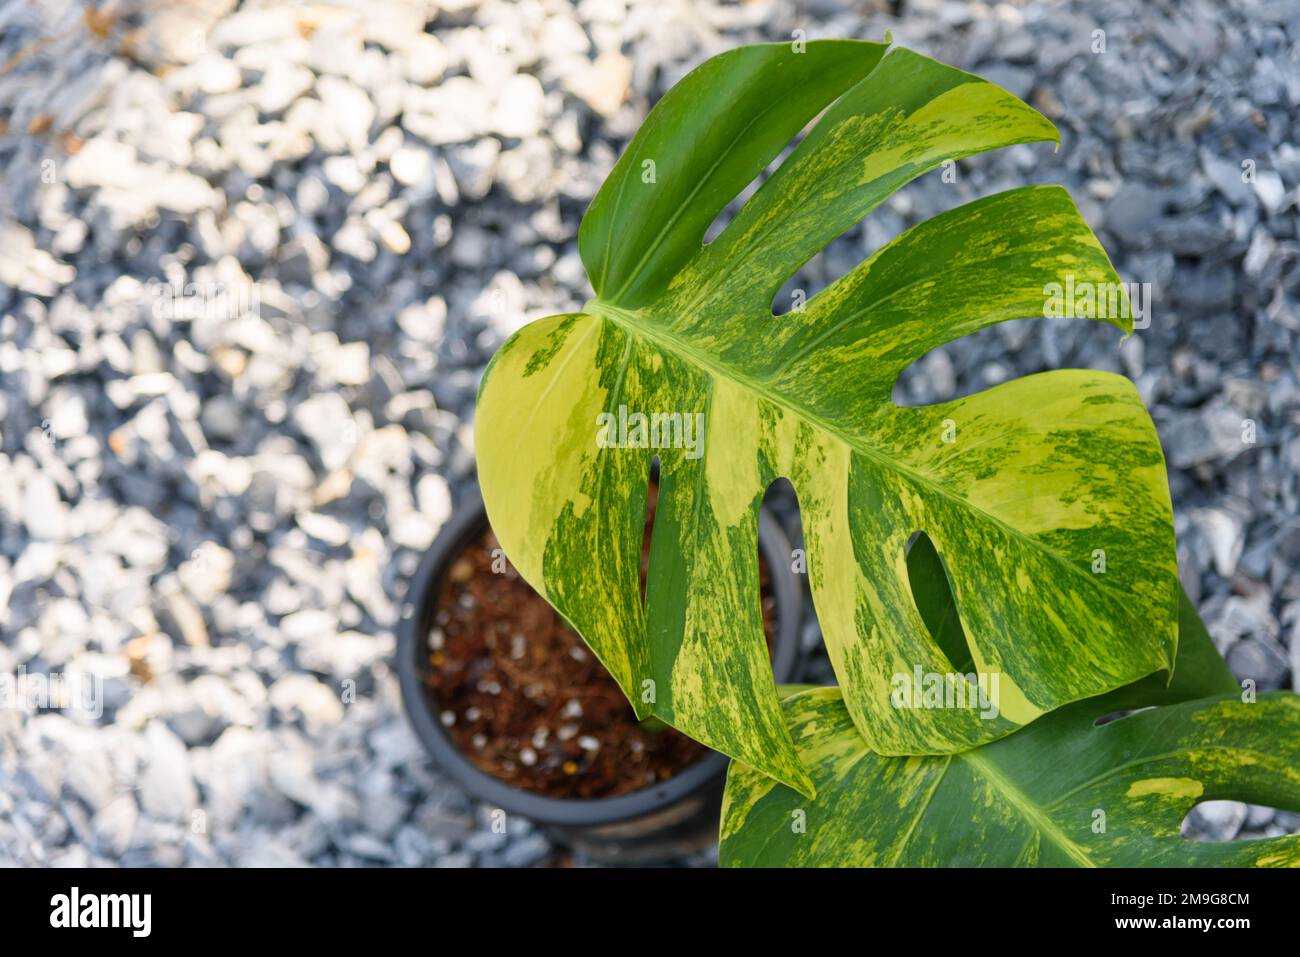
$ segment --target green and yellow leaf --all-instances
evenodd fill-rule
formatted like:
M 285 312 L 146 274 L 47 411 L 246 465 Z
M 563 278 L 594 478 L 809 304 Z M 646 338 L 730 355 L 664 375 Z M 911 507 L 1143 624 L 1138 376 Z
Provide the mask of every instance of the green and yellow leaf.
M 656 106 L 594 200 L 580 230 L 580 250 L 597 295 L 580 313 L 539 319 L 512 337 L 495 356 L 481 387 L 477 416 L 479 475 L 493 528 L 525 578 L 574 624 L 639 710 L 806 793 L 812 786 L 783 718 L 763 643 L 758 598 L 756 521 L 763 492 L 779 476 L 789 477 L 798 492 L 814 600 L 849 715 L 874 751 L 894 754 L 955 752 L 1005 735 L 1062 704 L 1104 692 L 1171 665 L 1175 651 L 1177 595 L 1170 502 L 1161 448 L 1138 394 L 1125 378 L 1100 372 L 1064 371 L 1028 377 L 943 405 L 901 409 L 890 400 L 893 383 L 908 365 L 938 346 L 1006 319 L 1042 314 L 1049 283 L 1117 284 L 1111 263 L 1064 190 L 1052 186 L 1007 191 L 955 209 L 909 230 L 794 312 L 772 316 L 772 297 L 807 260 L 912 178 L 948 160 L 1012 144 L 1058 140 L 1049 121 L 997 86 L 908 51 L 852 41 L 823 41 L 798 54 L 783 44 L 746 47 L 711 59 L 683 80 Z M 946 670 L 950 662 L 921 619 L 909 591 L 904 546 L 916 530 L 927 532 L 944 560 L 975 668 L 1000 675 L 1002 694 L 997 718 L 947 711 L 901 713 L 889 703 L 891 675 L 904 670 Z M 713 218 L 818 114 L 822 118 L 714 241 L 702 243 Z M 645 602 L 638 575 L 648 480 L 653 457 L 662 463 Z M 610 433 L 610 419 L 661 416 L 656 432 Z M 1111 315 L 1104 320 L 1128 332 L 1132 319 Z
M 1182 839 L 1179 828 L 1188 811 L 1201 801 L 1230 798 L 1300 811 L 1300 696 L 1288 692 L 1264 694 L 1245 703 L 1193 609 L 1183 598 L 1178 669 L 1171 685 L 1156 675 L 1109 694 L 1067 706 L 1014 735 L 963 754 L 890 758 L 869 752 L 834 687 L 797 691 L 783 701 L 793 737 L 818 791 L 814 801 L 756 771 L 732 762 L 724 799 L 720 862 L 726 866 L 1300 866 L 1300 836 L 1250 841 L 1207 843 Z M 1100 717 L 1142 709 L 1123 717 L 1096 726 Z

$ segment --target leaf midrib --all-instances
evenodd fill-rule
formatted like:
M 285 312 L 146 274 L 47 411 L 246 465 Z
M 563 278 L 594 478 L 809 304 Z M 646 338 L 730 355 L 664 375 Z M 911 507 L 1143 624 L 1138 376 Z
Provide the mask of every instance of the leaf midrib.
M 583 311 L 598 318 L 608 319 L 630 334 L 639 335 L 671 353 L 684 357 L 712 375 L 719 375 L 742 386 L 759 397 L 791 412 L 865 457 L 952 502 L 959 503 L 966 511 L 976 514 L 1074 574 L 1086 578 L 1095 587 L 1112 590 L 1122 597 L 1127 595 L 1049 549 L 1040 542 L 955 493 L 867 444 L 859 437 L 850 435 L 837 426 L 785 396 L 768 390 L 762 382 L 709 356 L 678 336 L 647 324 L 638 311 L 624 309 L 596 299 L 584 304 Z
M 1072 841 L 1046 813 L 1046 809 L 1041 809 L 992 763 L 980 755 L 979 748 L 956 755 L 988 782 L 1003 799 L 1046 839 L 1059 848 L 1073 861 L 1082 867 L 1098 867 L 1079 846 Z

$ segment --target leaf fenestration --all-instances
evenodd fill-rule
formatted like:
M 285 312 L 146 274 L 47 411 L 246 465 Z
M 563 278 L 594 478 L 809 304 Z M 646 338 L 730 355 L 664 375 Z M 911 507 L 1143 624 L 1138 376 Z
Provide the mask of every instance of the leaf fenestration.
M 889 392 L 903 368 L 937 346 L 1008 318 L 1042 314 L 1047 283 L 1118 284 L 1108 258 L 1064 191 L 1056 186 L 1012 190 L 962 206 L 914 227 L 812 299 L 803 312 L 772 317 L 771 297 L 804 262 L 909 180 L 947 160 L 1007 145 L 1058 139 L 1050 122 L 1001 88 L 917 54 L 849 41 L 823 41 L 798 54 L 783 44 L 746 48 L 710 60 L 679 83 L 656 107 L 591 206 L 580 232 L 580 250 L 598 294 L 581 312 L 534 321 L 503 345 L 483 378 L 476 421 L 480 478 L 492 525 L 518 569 L 583 635 L 639 710 L 808 794 L 812 786 L 784 722 L 764 648 L 758 602 L 756 519 L 763 492 L 776 477 L 789 477 L 799 495 L 814 601 L 850 716 L 873 750 L 883 753 L 948 753 L 1001 737 L 1063 703 L 1108 691 L 1171 664 L 1176 644 L 1173 527 L 1163 457 L 1152 424 L 1132 384 L 1106 372 L 1060 371 L 1019 379 L 961 400 L 923 408 L 897 408 Z M 955 711 L 901 712 L 889 703 L 891 674 L 947 662 L 912 602 L 905 567 L 905 543 L 915 531 L 926 531 L 946 566 L 977 669 L 1001 674 L 1002 708 L 994 721 Z M 698 443 L 598 445 L 600 416 L 672 414 L 699 427 Z M 823 117 L 712 243 L 700 245 L 711 219 L 823 108 Z M 640 546 L 650 459 L 663 463 L 646 602 L 639 593 Z M 1097 548 L 1109 555 L 1105 576 L 1090 569 Z M 640 176 L 644 160 L 656 162 L 652 183 Z M 1099 317 L 1128 332 L 1131 318 Z

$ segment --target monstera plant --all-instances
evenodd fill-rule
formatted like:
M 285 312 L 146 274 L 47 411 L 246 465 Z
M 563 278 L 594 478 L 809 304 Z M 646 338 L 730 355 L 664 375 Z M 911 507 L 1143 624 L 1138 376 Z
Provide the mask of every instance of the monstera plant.
M 583 218 L 578 247 L 596 295 L 578 312 L 532 321 L 501 347 L 483 378 L 476 417 L 480 481 L 491 524 L 518 571 L 580 632 L 644 718 L 656 717 L 732 758 L 721 844 L 724 863 L 1130 863 L 1147 854 L 1170 859 L 1184 806 L 1225 789 L 1291 806 L 1297 802 L 1296 752 L 1266 747 L 1276 729 L 1300 724 L 1294 695 L 1243 704 L 1188 607 L 1181 655 L 1171 502 L 1160 444 L 1136 389 L 1120 375 L 1061 370 L 1007 382 L 976 395 L 922 408 L 897 407 L 891 393 L 901 371 L 938 346 L 1010 318 L 1043 315 L 1046 288 L 1122 289 L 1106 254 L 1061 187 L 1015 189 L 960 206 L 910 229 L 806 302 L 773 302 L 804 264 L 908 181 L 948 161 L 1012 144 L 1060 141 L 1052 123 L 1007 92 L 977 77 L 888 44 L 839 40 L 743 47 L 708 60 L 664 95 L 621 157 Z M 756 529 L 761 497 L 777 477 L 788 477 L 798 494 L 812 595 L 839 687 L 780 693 L 772 680 L 760 616 Z M 899 706 L 897 676 L 956 673 L 958 687 L 996 685 L 995 708 Z M 658 494 L 644 598 L 640 565 L 653 460 L 659 459 Z M 797 139 L 797 144 L 710 242 L 704 239 L 721 213 Z M 1197 854 L 1264 863 L 1296 859 L 1294 844 Z M 1095 728 L 1100 713 L 1150 706 L 1157 708 Z M 1124 308 L 1096 314 L 1127 333 L 1133 322 Z
M 1169 493 L 1158 438 L 1134 386 L 1120 375 L 1062 370 L 1016 380 L 970 397 L 922 408 L 896 407 L 890 391 L 901 370 L 937 346 L 1009 318 L 1043 314 L 1044 286 L 1071 276 L 1077 288 L 1119 284 L 1106 255 L 1062 188 L 1013 189 L 954 209 L 906 232 L 795 311 L 773 315 L 773 298 L 802 265 L 906 182 L 948 160 L 1012 144 L 1060 139 L 1050 121 L 996 85 L 912 52 L 876 43 L 837 40 L 743 47 L 708 60 L 662 97 L 607 179 L 582 222 L 578 247 L 597 296 L 579 312 L 533 321 L 498 350 L 482 382 L 477 411 L 477 455 L 485 503 L 503 547 L 525 578 L 577 628 L 644 717 L 651 716 L 809 795 L 814 787 L 786 724 L 764 647 L 757 596 L 756 515 L 765 489 L 779 475 L 790 478 L 799 497 L 813 598 L 847 712 L 868 747 L 879 755 L 959 752 L 1008 734 L 1058 706 L 1119 687 L 1174 662 L 1177 586 Z M 951 669 L 914 605 L 905 568 L 905 545 L 923 531 L 941 554 L 976 670 L 999 677 L 999 714 L 992 721 L 969 709 L 899 710 L 890 701 L 893 673 Z M 703 416 L 702 452 L 633 442 L 611 449 L 596 440 L 599 420 L 626 413 Z M 714 240 L 702 242 L 714 218 L 821 112 L 822 117 Z M 662 461 L 645 602 L 638 577 L 650 466 Z M 1132 319 L 1109 318 L 1127 332 Z

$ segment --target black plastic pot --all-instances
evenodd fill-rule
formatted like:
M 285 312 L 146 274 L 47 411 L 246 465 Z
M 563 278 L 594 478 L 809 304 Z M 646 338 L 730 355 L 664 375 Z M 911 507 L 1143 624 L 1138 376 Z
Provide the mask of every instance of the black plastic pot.
M 460 505 L 423 558 L 410 584 L 398 629 L 397 666 L 405 708 L 417 734 L 437 765 L 475 797 L 510 814 L 518 814 L 546 827 L 553 837 L 604 861 L 650 863 L 697 851 L 716 839 L 722 789 L 728 758 L 712 752 L 667 781 L 625 795 L 594 799 L 563 799 L 543 796 L 515 788 L 475 767 L 461 752 L 439 720 L 440 709 L 426 680 L 429 656 L 428 641 L 444 576 L 460 552 L 479 538 L 490 526 L 477 489 Z M 778 524 L 770 515 L 760 514 L 758 542 L 769 572 L 770 589 L 776 603 L 776 632 L 773 648 L 773 669 L 778 684 L 797 680 L 802 591 L 790 567 L 790 544 Z

